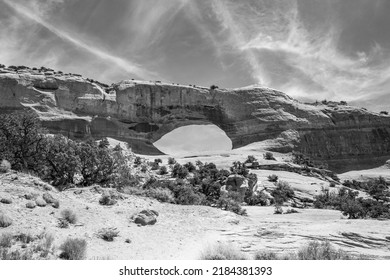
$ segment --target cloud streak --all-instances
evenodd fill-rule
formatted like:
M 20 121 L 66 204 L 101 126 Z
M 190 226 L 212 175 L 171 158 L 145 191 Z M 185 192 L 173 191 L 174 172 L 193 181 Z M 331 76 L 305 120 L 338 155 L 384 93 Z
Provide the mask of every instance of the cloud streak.
M 12 1 L 7 0 L 3 0 L 7 5 L 20 15 L 48 29 L 54 34 L 64 40 L 94 55 L 100 59 L 105 60 L 115 65 L 128 73 L 134 74 L 141 78 L 145 79 L 157 77 L 156 73 L 151 72 L 144 69 L 139 65 L 135 63 L 116 56 L 96 47 L 89 44 L 79 39 L 67 32 L 56 27 L 50 23 L 41 18 L 39 15 L 35 14 L 30 10 L 23 6 Z

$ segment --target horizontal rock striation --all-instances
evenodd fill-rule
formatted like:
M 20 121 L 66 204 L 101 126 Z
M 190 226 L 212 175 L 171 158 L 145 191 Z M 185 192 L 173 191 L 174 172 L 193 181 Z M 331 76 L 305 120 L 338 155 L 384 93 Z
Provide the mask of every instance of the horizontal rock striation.
M 94 137 L 112 137 L 129 142 L 135 152 L 149 154 L 162 154 L 152 144 L 163 136 L 177 127 L 193 124 L 215 124 L 225 131 L 235 148 L 255 142 L 278 137 L 286 138 L 286 145 L 277 149 L 282 152 L 298 150 L 317 160 L 326 161 L 333 170 L 341 171 L 383 164 L 390 157 L 390 116 L 382 115 L 358 108 L 345 105 L 310 105 L 301 103 L 278 91 L 272 89 L 254 86 L 237 89 L 210 89 L 202 87 L 130 80 L 124 81 L 108 86 L 76 75 L 46 70 L 17 69 L 1 68 L 0 73 L 0 112 L 7 112 L 29 107 L 36 111 L 47 128 L 54 133 L 62 133 L 71 137 L 80 138 L 90 135 Z

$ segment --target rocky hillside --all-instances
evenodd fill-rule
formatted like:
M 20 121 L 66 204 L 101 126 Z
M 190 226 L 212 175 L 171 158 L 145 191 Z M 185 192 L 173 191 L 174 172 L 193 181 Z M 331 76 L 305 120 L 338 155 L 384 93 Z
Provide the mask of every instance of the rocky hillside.
M 224 130 L 233 143 L 234 149 L 251 143 L 273 138 L 285 138 L 285 145 L 277 149 L 282 152 L 298 150 L 317 160 L 326 161 L 331 169 L 341 171 L 378 166 L 383 164 L 390 156 L 390 116 L 370 112 L 364 109 L 332 103 L 315 105 L 303 104 L 281 92 L 272 89 L 252 86 L 238 89 L 223 89 L 162 83 L 158 81 L 152 82 L 130 80 L 117 83 L 110 86 L 73 74 L 66 74 L 45 68 L 31 69 L 24 67 L 1 67 L 0 72 L 0 112 L 7 112 L 28 107 L 36 111 L 47 128 L 52 132 L 60 132 L 73 137 L 83 137 L 89 134 L 95 137 L 112 137 L 130 143 L 135 152 L 147 154 L 158 154 L 162 153 L 151 144 L 177 127 L 192 124 L 215 124 Z

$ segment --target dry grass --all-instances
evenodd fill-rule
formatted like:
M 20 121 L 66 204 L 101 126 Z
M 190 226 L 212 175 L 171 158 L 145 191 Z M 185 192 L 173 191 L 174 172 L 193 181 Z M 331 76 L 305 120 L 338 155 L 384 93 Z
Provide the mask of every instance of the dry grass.
M 75 224 L 77 221 L 77 217 L 75 213 L 71 210 L 70 209 L 66 209 L 62 211 L 61 214 L 62 219 L 63 219 L 72 224 Z
M 86 255 L 87 242 L 83 239 L 73 238 L 69 238 L 60 246 L 60 250 L 62 250 L 62 253 L 60 254 L 60 258 L 68 260 L 81 260 L 85 259 Z
M 206 250 L 202 252 L 201 257 L 202 260 L 246 260 L 247 258 L 248 257 L 237 248 L 231 244 L 220 243 L 206 249 Z
M 5 214 L 1 213 L 0 214 L 0 229 L 1 227 L 4 228 L 10 226 L 12 223 L 12 219 Z

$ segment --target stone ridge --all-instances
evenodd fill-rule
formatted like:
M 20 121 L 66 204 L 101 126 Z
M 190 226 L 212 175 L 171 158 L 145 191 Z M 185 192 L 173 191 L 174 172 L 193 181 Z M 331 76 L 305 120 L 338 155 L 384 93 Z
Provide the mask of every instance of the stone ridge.
M 134 152 L 149 154 L 162 154 L 151 144 L 167 133 L 178 127 L 193 124 L 215 124 L 224 130 L 233 143 L 234 149 L 255 142 L 278 137 L 288 138 L 286 131 L 295 131 L 294 135 L 299 135 L 286 140 L 287 145 L 277 149 L 286 153 L 293 149 L 301 151 L 315 159 L 327 161 L 332 169 L 340 171 L 383 164 L 390 157 L 390 117 L 347 105 L 310 105 L 301 103 L 281 92 L 267 88 L 255 86 L 236 89 L 212 89 L 201 87 L 147 81 L 127 80 L 109 86 L 74 74 L 65 74 L 46 68 L 37 69 L 0 67 L 0 112 L 7 112 L 28 107 L 38 113 L 44 124 L 51 132 L 59 132 L 75 138 L 80 138 L 89 135 L 96 137 L 111 137 L 126 141 L 132 145 Z

